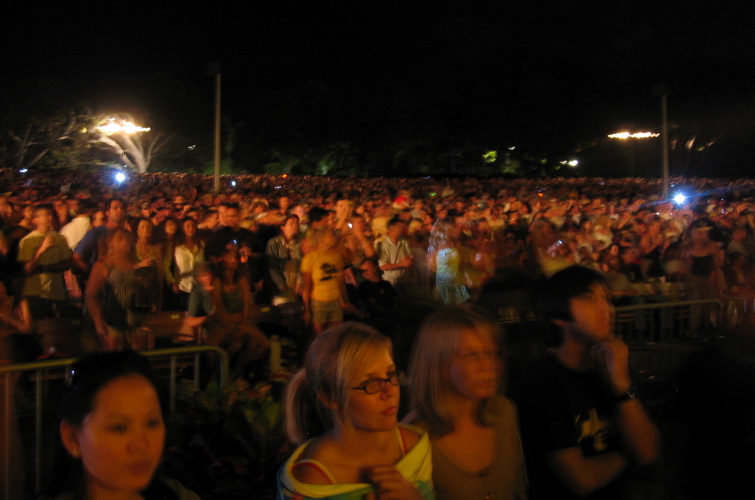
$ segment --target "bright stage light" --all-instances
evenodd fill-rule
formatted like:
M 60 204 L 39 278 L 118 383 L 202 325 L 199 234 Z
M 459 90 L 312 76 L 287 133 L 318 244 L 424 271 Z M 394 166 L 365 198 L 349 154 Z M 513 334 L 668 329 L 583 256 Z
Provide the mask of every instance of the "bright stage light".
M 115 179 L 117 183 L 121 183 L 125 181 L 126 180 L 126 176 L 124 173 L 120 172 L 119 172 L 115 174 Z
M 679 193 L 674 196 L 673 200 L 679 205 L 683 204 L 686 199 L 686 197 L 684 194 L 680 193 Z
M 128 134 L 139 132 L 145 132 L 150 131 L 150 128 L 145 128 L 128 121 L 117 121 L 113 118 L 108 120 L 107 124 L 100 126 L 99 129 L 107 135 L 111 135 L 120 132 Z
M 657 133 L 647 132 L 638 132 L 636 133 L 624 132 L 617 133 L 608 135 L 609 138 L 616 139 L 622 139 L 624 140 L 632 138 L 635 139 L 652 138 L 661 136 Z

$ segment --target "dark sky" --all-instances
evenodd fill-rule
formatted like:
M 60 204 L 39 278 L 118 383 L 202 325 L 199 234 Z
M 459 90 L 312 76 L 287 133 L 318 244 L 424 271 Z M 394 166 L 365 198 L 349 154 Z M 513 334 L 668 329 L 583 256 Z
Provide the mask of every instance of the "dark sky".
M 454 78 L 459 73 L 507 63 L 518 55 L 558 54 L 577 63 L 611 69 L 633 79 L 664 76 L 664 66 L 707 58 L 751 65 L 755 60 L 755 38 L 751 27 L 753 8 L 736 5 L 674 1 L 604 2 L 568 1 L 550 2 L 490 2 L 344 1 L 258 0 L 182 3 L 157 0 L 152 2 L 61 2 L 50 7 L 38 2 L 19 2 L 4 7 L 2 18 L 2 59 L 5 73 L 21 75 L 55 74 L 67 77 L 114 77 L 167 71 L 188 82 L 202 82 L 205 61 L 221 59 L 229 79 L 240 88 L 264 92 L 304 79 L 321 79 L 332 87 L 373 92 L 411 86 L 433 86 Z M 684 77 L 695 75 L 692 66 Z
M 654 82 L 671 82 L 671 104 L 685 100 L 687 106 L 749 91 L 755 72 L 755 30 L 751 29 L 755 8 L 744 2 L 634 1 L 630 2 L 576 1 L 392 1 L 245 0 L 191 3 L 156 0 L 149 2 L 61 2 L 48 6 L 38 2 L 18 2 L 4 7 L 0 21 L 0 59 L 4 76 L 30 77 L 48 74 L 107 95 L 110 105 L 118 105 L 121 90 L 116 83 L 159 73 L 168 75 L 212 100 L 212 80 L 204 73 L 207 61 L 222 60 L 225 110 L 242 114 L 256 98 L 313 80 L 323 81 L 333 92 L 390 95 L 401 89 L 430 94 L 461 86 L 492 86 L 518 100 L 521 92 L 550 85 L 563 101 L 597 102 L 616 118 L 616 124 L 642 121 L 640 107 L 657 116 L 657 102 L 651 93 Z

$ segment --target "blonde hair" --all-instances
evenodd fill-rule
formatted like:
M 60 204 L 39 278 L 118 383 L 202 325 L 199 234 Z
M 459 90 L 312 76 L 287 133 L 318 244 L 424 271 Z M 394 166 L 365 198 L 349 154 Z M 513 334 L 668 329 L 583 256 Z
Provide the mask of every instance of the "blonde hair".
M 449 405 L 446 396 L 452 388 L 449 373 L 459 344 L 464 333 L 469 331 L 490 336 L 496 344 L 500 344 L 500 328 L 493 320 L 479 310 L 466 305 L 455 305 L 441 308 L 427 317 L 421 326 L 412 351 L 409 368 L 409 393 L 412 406 L 417 415 L 417 420 L 425 424 L 432 435 L 441 436 L 454 431 Z M 480 407 L 479 420 L 484 425 L 489 425 L 483 414 L 487 401 L 483 401 Z
M 429 241 L 429 245 L 434 248 L 437 249 L 441 248 L 444 244 L 450 247 L 456 247 L 455 224 L 451 219 L 446 218 L 444 219 L 438 219 L 435 223 L 431 231 Z
M 314 340 L 306 354 L 304 365 L 293 377 L 287 388 L 285 406 L 285 422 L 287 433 L 293 442 L 300 444 L 323 433 L 333 427 L 337 423 L 346 428 L 351 428 L 351 423 L 348 418 L 350 389 L 356 384 L 362 368 L 385 349 L 391 352 L 391 340 L 366 325 L 354 322 L 347 322 L 322 333 Z

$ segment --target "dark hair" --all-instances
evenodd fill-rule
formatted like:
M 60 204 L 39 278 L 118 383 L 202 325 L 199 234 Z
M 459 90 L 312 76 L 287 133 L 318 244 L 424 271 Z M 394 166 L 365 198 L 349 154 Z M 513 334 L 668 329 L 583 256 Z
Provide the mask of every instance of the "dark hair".
M 152 370 L 150 361 L 144 356 L 132 350 L 100 352 L 92 353 L 85 356 L 71 366 L 71 378 L 65 390 L 60 396 L 60 400 L 57 407 L 61 418 L 76 426 L 80 426 L 83 420 L 93 409 L 93 402 L 100 389 L 115 379 L 132 374 L 141 375 L 148 379 L 157 390 L 159 383 Z M 161 407 L 165 407 L 165 401 L 161 400 Z
M 386 226 L 387 229 L 390 229 L 395 226 L 399 224 L 404 224 L 404 221 L 403 221 L 396 216 L 393 217 L 393 218 L 389 220 Z
M 327 217 L 328 217 L 330 212 L 318 206 L 315 206 L 309 210 L 308 217 L 310 223 L 318 222 Z
M 281 228 L 286 225 L 289 220 L 292 219 L 296 219 L 297 222 L 300 222 L 299 219 L 298 215 L 294 214 L 290 214 L 286 216 L 280 224 L 280 226 Z
M 123 199 L 116 197 L 111 199 L 107 202 L 106 209 L 108 212 L 111 208 L 113 203 L 118 202 L 124 207 L 125 210 L 126 206 L 126 205 Z
M 208 220 L 214 215 L 218 214 L 217 210 L 211 209 L 205 212 L 202 217 L 201 220 L 202 224 Z
M 180 220 L 178 224 L 178 229 L 175 236 L 175 246 L 185 245 L 186 241 L 186 235 L 184 231 L 184 225 L 189 222 L 193 222 L 196 227 L 199 224 L 191 217 L 187 216 Z M 204 249 L 204 242 L 195 233 L 194 238 L 195 243 Z
M 129 224 L 131 228 L 131 232 L 139 239 L 139 225 L 143 221 L 147 221 L 152 228 L 152 232 L 153 234 L 152 238 L 154 238 L 155 226 L 152 221 L 145 217 L 137 217 L 136 219 L 132 220 L 130 224 Z M 152 243 L 152 241 L 149 242 Z
M 131 375 L 138 375 L 147 379 L 157 392 L 161 410 L 164 414 L 169 406 L 166 396 L 166 391 L 161 390 L 161 383 L 153 371 L 149 359 L 133 350 L 117 351 L 97 352 L 86 355 L 72 365 L 70 380 L 62 392 L 57 395 L 56 409 L 61 419 L 78 428 L 82 425 L 85 418 L 93 411 L 97 394 L 107 385 L 117 379 Z M 56 459 L 67 463 L 67 467 L 55 467 L 55 476 L 56 495 L 65 492 L 70 493 L 71 500 L 83 499 L 86 495 L 86 485 L 85 474 L 81 460 L 75 460 L 65 452 L 62 443 L 58 443 L 59 451 Z M 160 480 L 155 478 L 142 493 L 146 499 L 177 499 L 176 494 Z
M 42 204 L 34 205 L 33 208 L 33 216 L 36 216 L 37 213 L 42 210 L 48 211 L 50 215 L 54 215 L 55 211 L 52 205 L 50 204 L 44 203 Z
M 584 266 L 574 265 L 560 271 L 544 282 L 536 295 L 538 312 L 548 322 L 552 332 L 556 335 L 555 343 L 560 343 L 561 339 L 560 331 L 553 322 L 555 320 L 572 321 L 573 319 L 570 309 L 570 300 L 589 292 L 590 287 L 595 283 L 606 284 L 606 279 L 600 272 Z

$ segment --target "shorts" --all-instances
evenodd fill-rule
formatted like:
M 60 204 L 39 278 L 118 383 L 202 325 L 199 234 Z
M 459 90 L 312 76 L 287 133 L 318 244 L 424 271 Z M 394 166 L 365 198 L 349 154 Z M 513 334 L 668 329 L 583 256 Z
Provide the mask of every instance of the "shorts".
M 311 308 L 312 310 L 312 320 L 313 324 L 322 324 L 336 322 L 343 322 L 343 312 L 339 300 L 331 301 L 322 301 L 312 300 Z

